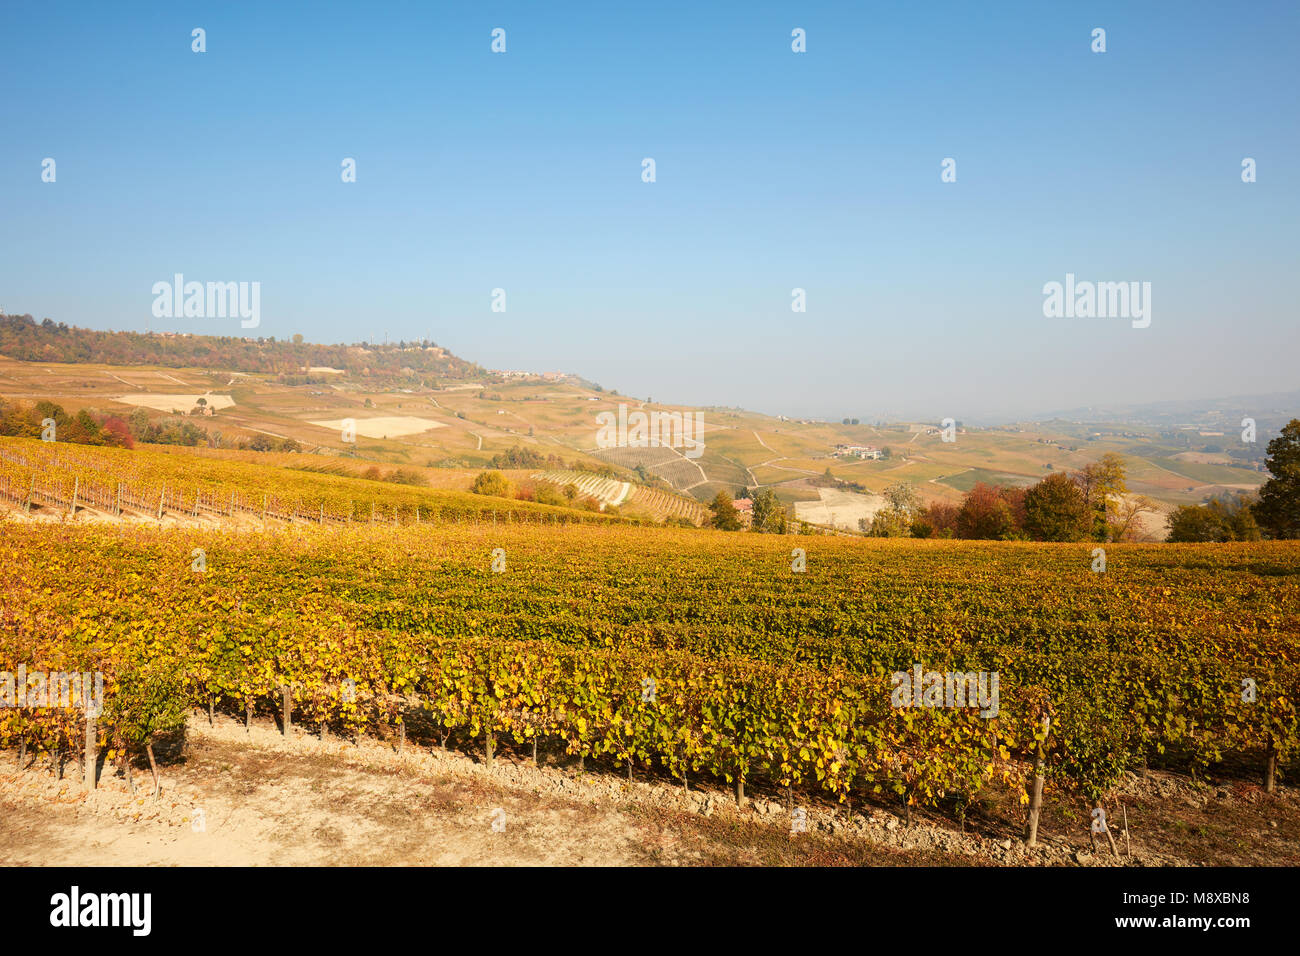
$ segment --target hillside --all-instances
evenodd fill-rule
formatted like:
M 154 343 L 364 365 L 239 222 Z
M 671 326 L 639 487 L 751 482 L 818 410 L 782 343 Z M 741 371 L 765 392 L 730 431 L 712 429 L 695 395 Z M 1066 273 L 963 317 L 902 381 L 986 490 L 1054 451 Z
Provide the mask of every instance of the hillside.
M 470 477 L 460 475 L 459 488 L 431 488 L 410 484 L 410 475 L 393 469 L 365 469 L 357 462 L 320 460 L 301 455 L 265 456 L 206 449 L 152 447 L 132 450 L 0 437 L 0 508 L 14 519 L 83 523 L 116 522 L 209 527 L 266 527 L 270 524 L 409 524 L 484 521 L 554 523 L 625 520 L 577 508 L 545 505 L 519 499 L 467 493 Z
M 1075 470 L 1111 451 L 1125 457 L 1130 493 L 1149 498 L 1159 506 L 1148 533 L 1160 537 L 1164 512 L 1226 492 L 1250 491 L 1261 483 L 1267 428 L 1249 445 L 1217 429 L 1190 424 L 1090 424 L 1065 420 L 986 427 L 959 426 L 948 443 L 933 424 L 799 420 L 730 408 L 693 408 L 630 398 L 575 378 L 494 374 L 431 345 L 331 346 L 246 339 L 95 332 L 8 316 L 0 322 L 0 399 L 57 403 L 71 415 L 84 409 L 101 416 L 145 415 L 162 430 L 187 427 L 190 440 L 214 449 L 292 446 L 305 453 L 419 470 L 428 483 L 443 484 L 447 472 L 474 473 L 511 454 L 526 478 L 543 470 L 567 470 L 613 482 L 618 493 L 595 496 L 606 504 L 637 503 L 649 517 L 703 516 L 694 502 L 709 502 L 718 491 L 773 489 L 799 519 L 851 531 L 883 505 L 879 492 L 898 482 L 913 486 L 923 502 L 955 502 L 977 482 L 1024 487 L 1056 472 Z M 699 423 L 698 447 L 609 447 L 600 443 L 600 420 L 639 415 L 680 416 Z
M 231 337 L 178 333 L 141 333 L 130 331 L 101 331 L 69 326 L 46 319 L 38 323 L 31 315 L 0 315 L 0 355 L 24 361 L 204 369 L 275 375 L 309 384 L 329 382 L 338 374 L 407 381 L 434 379 L 460 380 L 483 375 L 483 370 L 431 342 L 384 344 L 321 345 L 303 342 L 300 335 L 289 341 L 257 337 Z

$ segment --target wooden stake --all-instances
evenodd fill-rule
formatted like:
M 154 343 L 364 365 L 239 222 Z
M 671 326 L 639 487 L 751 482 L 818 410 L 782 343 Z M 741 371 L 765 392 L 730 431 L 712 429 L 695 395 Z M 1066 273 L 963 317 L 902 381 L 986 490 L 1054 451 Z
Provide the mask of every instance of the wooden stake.
M 1026 847 L 1032 849 L 1037 845 L 1037 832 L 1041 815 L 1042 793 L 1044 781 L 1046 735 L 1050 732 L 1051 720 L 1050 716 L 1044 715 L 1041 720 L 1045 740 L 1038 746 L 1035 758 L 1034 776 L 1029 785 L 1030 803 L 1024 838 Z
M 88 706 L 86 712 L 84 781 L 88 790 L 94 790 L 96 786 L 97 760 L 98 753 L 97 742 L 96 720 L 93 706 Z
M 1103 815 L 1103 830 L 1108 840 L 1112 852 L 1112 856 L 1118 857 L 1119 855 L 1115 841 L 1109 824 L 1105 822 L 1105 818 Z M 1097 807 L 1101 808 L 1100 802 Z
M 154 752 L 152 745 L 152 739 L 146 743 L 147 754 L 149 758 L 151 770 L 153 774 L 155 787 L 154 790 L 154 797 L 156 800 L 160 792 L 160 779 Z

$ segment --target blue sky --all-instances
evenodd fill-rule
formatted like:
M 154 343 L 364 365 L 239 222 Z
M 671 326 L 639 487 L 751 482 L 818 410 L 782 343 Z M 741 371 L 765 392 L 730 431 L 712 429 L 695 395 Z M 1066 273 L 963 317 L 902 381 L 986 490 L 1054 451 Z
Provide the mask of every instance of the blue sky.
M 974 417 L 1069 407 L 1300 388 L 1300 310 L 1295 293 L 1300 217 L 1300 4 L 1157 3 L 605 4 L 7 4 L 0 10 L 5 148 L 0 153 L 0 308 L 84 326 L 243 334 L 236 319 L 150 319 L 154 281 L 261 281 L 261 334 L 332 342 L 429 337 L 486 367 L 573 371 L 632 395 L 794 414 Z M 1152 325 L 1134 330 L 1125 319 L 1044 319 L 1042 286 L 1070 272 L 1086 280 L 1152 282 Z M 342 158 L 357 159 L 357 183 L 340 182 Z M 807 289 L 807 313 L 790 312 L 793 287 Z M 1258 182 L 1241 182 L 1242 157 L 1258 161 Z M 957 160 L 957 183 L 940 183 L 943 158 Z M 506 289 L 507 313 L 490 312 L 492 288 Z M 792 28 L 807 30 L 807 53 L 790 51 Z M 506 29 L 506 54 L 490 52 L 492 28 Z M 192 28 L 207 30 L 207 53 L 191 52 Z M 57 182 L 41 182 L 42 158 L 57 160 Z M 642 158 L 656 159 L 657 182 L 641 182 Z M 1106 29 L 1107 53 L 1091 52 L 1093 28 Z

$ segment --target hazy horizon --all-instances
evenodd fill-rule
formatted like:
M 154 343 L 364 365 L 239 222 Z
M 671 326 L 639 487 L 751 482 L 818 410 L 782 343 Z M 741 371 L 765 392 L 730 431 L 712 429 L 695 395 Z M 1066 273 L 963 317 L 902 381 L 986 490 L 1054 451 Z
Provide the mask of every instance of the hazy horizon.
M 1120 4 L 982 9 L 956 4 L 868 11 L 841 4 L 745 6 L 745 15 L 660 3 L 653 13 L 596 6 L 432 10 L 413 4 L 324 11 L 308 5 L 192 11 L 151 4 L 148 17 L 112 19 L 90 5 L 6 8 L 0 17 L 10 69 L 0 187 L 9 237 L 0 265 L 0 308 L 86 327 L 345 341 L 428 338 L 488 368 L 570 371 L 624 393 L 678 404 L 735 406 L 798 417 L 1022 418 L 1054 410 L 1294 391 L 1300 331 L 1293 293 L 1300 190 L 1287 165 L 1300 143 L 1294 119 L 1296 7 L 1158 3 L 1135 11 Z M 178 273 L 199 282 L 261 282 L 261 321 L 153 318 L 151 286 Z M 1044 285 L 1081 281 L 1150 283 L 1147 318 L 1045 318 Z M 806 290 L 806 313 L 790 311 L 794 288 Z M 491 52 L 494 28 L 506 30 L 506 53 Z M 493 289 L 506 290 L 507 311 L 491 311 Z M 806 31 L 806 53 L 791 51 L 793 29 Z M 1242 182 L 1243 159 L 1256 161 L 1257 182 Z M 956 182 L 940 181 L 944 159 L 955 159 Z M 356 160 L 356 182 L 341 181 L 343 160 Z M 192 51 L 192 29 L 204 28 L 206 52 Z M 1092 51 L 1094 28 L 1106 30 L 1106 52 Z M 655 182 L 642 182 L 643 158 L 655 159 Z M 41 181 L 45 158 L 57 161 L 56 181 Z

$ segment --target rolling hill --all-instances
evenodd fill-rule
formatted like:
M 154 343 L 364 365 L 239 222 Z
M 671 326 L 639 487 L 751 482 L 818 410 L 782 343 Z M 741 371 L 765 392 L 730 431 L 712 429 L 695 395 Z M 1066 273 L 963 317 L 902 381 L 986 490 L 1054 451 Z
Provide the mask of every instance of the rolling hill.
M 957 429 L 950 443 L 929 423 L 798 420 L 733 408 L 694 408 L 632 399 L 571 376 L 494 373 L 427 342 L 377 346 L 94 331 L 0 316 L 0 400 L 56 403 L 72 414 L 84 409 L 102 416 L 146 415 L 158 424 L 193 424 L 210 450 L 238 449 L 273 442 L 300 449 L 300 455 L 413 469 L 430 485 L 466 490 L 473 475 L 514 450 L 546 466 L 519 472 L 518 479 L 565 470 L 611 484 L 593 497 L 607 504 L 627 505 L 656 518 L 704 515 L 691 501 L 706 503 L 719 491 L 772 488 L 786 504 L 825 502 L 810 479 L 833 478 L 840 514 L 870 513 L 872 497 L 896 482 L 912 484 L 924 501 L 956 501 L 977 481 L 1027 486 L 1054 472 L 1074 470 L 1112 451 L 1128 463 L 1130 489 L 1169 509 L 1220 493 L 1250 490 L 1261 483 L 1266 429 L 1251 447 L 1198 423 L 1089 423 L 1065 420 Z M 696 413 L 702 424 L 701 455 L 688 458 L 683 447 L 598 447 L 598 414 Z

